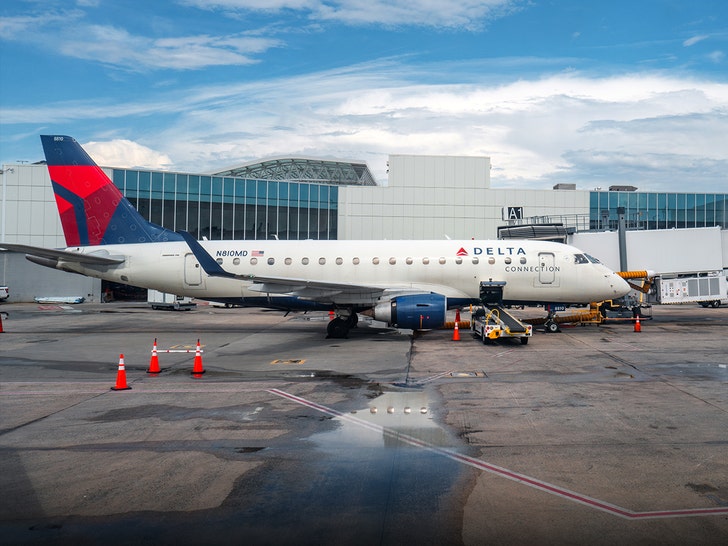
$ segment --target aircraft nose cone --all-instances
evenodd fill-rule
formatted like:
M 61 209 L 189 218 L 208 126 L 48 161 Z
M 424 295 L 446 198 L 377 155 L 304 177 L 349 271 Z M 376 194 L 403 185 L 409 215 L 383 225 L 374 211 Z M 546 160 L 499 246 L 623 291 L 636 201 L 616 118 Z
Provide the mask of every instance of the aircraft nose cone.
M 618 298 L 623 296 L 627 294 L 631 289 L 627 281 L 615 273 L 613 273 L 610 280 L 611 286 L 614 291 L 615 295 L 614 297 Z

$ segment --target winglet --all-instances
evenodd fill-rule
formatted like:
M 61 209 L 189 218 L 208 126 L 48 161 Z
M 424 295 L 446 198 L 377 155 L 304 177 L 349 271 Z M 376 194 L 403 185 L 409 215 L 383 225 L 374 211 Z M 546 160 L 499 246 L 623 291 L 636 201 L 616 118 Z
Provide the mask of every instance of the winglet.
M 205 272 L 210 276 L 230 278 L 236 278 L 235 274 L 225 271 L 217 262 L 189 232 L 178 230 L 177 232 L 185 241 Z

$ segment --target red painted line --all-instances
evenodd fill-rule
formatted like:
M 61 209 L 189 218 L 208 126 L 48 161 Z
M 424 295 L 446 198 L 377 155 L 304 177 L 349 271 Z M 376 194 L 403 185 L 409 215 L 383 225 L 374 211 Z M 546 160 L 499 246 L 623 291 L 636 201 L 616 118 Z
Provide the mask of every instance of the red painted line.
M 388 435 L 412 446 L 419 447 L 446 457 L 457 462 L 468 465 L 559 497 L 623 518 L 633 520 L 697 516 L 722 515 L 728 514 L 728 507 L 681 509 L 657 511 L 637 512 L 569 490 L 505 468 L 471 457 L 456 452 L 450 449 L 436 446 L 427 442 L 408 435 L 390 430 L 385 427 L 362 420 L 352 415 L 343 413 L 331 408 L 274 388 L 267 391 L 273 394 L 329 415 L 341 418 L 365 428 Z

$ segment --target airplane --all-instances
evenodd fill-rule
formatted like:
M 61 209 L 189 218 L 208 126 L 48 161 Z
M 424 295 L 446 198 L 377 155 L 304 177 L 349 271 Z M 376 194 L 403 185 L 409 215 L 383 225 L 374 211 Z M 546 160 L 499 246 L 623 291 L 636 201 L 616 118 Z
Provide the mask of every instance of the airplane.
M 41 139 L 67 245 L 66 249 L 48 249 L 19 244 L 0 243 L 0 247 L 26 254 L 26 258 L 40 265 L 96 278 L 204 300 L 289 311 L 334 310 L 336 314 L 327 327 L 328 337 L 343 338 L 356 325 L 359 312 L 399 329 L 424 330 L 439 328 L 445 323 L 446 310 L 481 303 L 484 292 L 496 293 L 497 304 L 509 305 L 579 304 L 620 298 L 631 290 L 626 281 L 594 258 L 572 246 L 554 242 L 534 240 L 239 240 L 199 241 L 187 232 L 170 230 L 145 220 L 73 137 L 59 135 L 41 135 Z

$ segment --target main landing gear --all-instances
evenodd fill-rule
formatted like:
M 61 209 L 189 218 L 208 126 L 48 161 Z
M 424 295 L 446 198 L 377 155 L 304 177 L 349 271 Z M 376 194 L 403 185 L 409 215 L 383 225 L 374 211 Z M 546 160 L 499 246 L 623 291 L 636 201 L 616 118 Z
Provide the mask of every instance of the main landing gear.
M 330 321 L 327 326 L 327 338 L 342 339 L 348 337 L 349 329 L 356 327 L 358 320 L 358 314 L 350 310 L 347 314 L 337 312 L 337 316 Z

